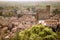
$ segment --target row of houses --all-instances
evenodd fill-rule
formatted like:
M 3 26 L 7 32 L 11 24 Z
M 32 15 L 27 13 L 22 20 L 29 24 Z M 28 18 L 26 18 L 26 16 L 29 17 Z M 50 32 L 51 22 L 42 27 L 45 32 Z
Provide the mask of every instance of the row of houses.
M 51 6 L 50 5 L 46 5 L 45 8 L 37 8 L 35 9 L 34 7 L 33 10 L 31 8 L 21 8 L 21 9 L 3 9 L 3 10 L 0 10 L 0 13 L 1 15 L 0 15 L 0 27 L 1 29 L 0 30 L 8 33 L 8 35 L 7 34 L 2 35 L 6 38 L 8 36 L 9 37 L 11 33 L 11 35 L 14 35 L 15 32 L 16 32 L 17 28 L 19 29 L 19 32 L 20 30 L 23 30 L 27 28 L 28 29 L 29 28 L 33 25 L 35 25 L 35 24 L 40 24 L 40 23 L 44 25 L 49 27 L 49 26 L 55 27 L 55 26 L 60 23 L 60 21 L 59 19 L 60 17 L 59 14 L 57 14 L 53 16 L 53 13 L 51 13 Z M 33 11 L 33 10 L 35 10 Z M 5 31 L 6 30 L 6 31 Z
M 6 9 L 0 10 L 1 13 L 0 14 L 2 13 L 3 16 L 14 16 L 21 17 L 23 15 L 31 15 L 35 17 L 36 19 L 36 21 L 41 20 L 51 19 L 52 21 L 52 19 L 57 20 L 60 18 L 60 16 L 57 16 L 60 14 L 58 14 L 54 16 L 53 17 L 53 13 L 50 11 L 52 10 L 50 5 L 46 5 L 45 8 L 32 7 L 28 8 L 28 7 L 17 9 L 13 9 L 9 8 L 11 9 Z

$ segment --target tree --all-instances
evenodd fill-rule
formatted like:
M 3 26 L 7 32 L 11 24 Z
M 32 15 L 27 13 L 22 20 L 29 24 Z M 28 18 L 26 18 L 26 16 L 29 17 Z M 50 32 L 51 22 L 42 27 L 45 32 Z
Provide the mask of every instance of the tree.
M 54 32 L 53 32 L 51 28 L 46 27 L 42 25 L 37 25 L 30 28 L 31 29 L 27 29 L 25 30 L 20 32 L 19 35 L 20 40 L 56 40 L 57 38 L 57 34 Z
M 2 13 L 3 7 L 0 7 L 0 16 L 2 16 Z
M 59 9 L 55 9 L 54 11 L 53 9 L 53 14 L 56 15 L 56 14 L 60 14 L 60 13 Z

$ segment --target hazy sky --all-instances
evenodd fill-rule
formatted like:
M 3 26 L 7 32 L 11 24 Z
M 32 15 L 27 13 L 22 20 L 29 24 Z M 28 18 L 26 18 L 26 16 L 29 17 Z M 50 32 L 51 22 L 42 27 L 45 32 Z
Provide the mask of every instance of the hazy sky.
M 1 1 L 21 1 L 19 2 L 24 1 L 60 1 L 60 0 L 0 0 Z
M 0 6 L 20 6 L 18 7 L 23 6 L 35 6 L 39 4 L 40 6 L 51 5 L 54 7 L 56 6 L 60 8 L 60 0 L 0 0 Z M 51 2 L 52 1 L 54 2 Z

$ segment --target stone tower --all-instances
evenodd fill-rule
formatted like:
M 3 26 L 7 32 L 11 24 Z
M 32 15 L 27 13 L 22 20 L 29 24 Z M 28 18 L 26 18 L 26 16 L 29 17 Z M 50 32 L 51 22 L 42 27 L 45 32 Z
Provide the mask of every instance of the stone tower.
M 46 10 L 49 14 L 50 12 L 50 5 L 47 5 L 46 8 Z

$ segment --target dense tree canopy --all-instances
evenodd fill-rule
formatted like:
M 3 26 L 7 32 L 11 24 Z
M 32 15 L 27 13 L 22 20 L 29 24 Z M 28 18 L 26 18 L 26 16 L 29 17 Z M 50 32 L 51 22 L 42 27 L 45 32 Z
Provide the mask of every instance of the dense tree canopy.
M 42 25 L 38 25 L 34 26 L 31 28 L 20 32 L 19 35 L 20 40 L 56 40 L 57 36 L 58 35 L 54 32 L 53 32 L 51 28 L 46 27 Z
M 60 10 L 59 9 L 55 9 L 54 11 L 53 9 L 54 16 L 56 14 L 60 14 Z

